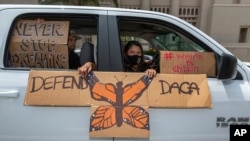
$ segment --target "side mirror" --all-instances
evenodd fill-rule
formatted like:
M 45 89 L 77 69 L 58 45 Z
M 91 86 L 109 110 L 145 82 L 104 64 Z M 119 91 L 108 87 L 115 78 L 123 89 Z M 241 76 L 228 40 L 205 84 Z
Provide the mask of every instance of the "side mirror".
M 217 74 L 218 79 L 234 79 L 236 77 L 237 71 L 237 58 L 235 56 L 228 54 L 224 53 L 220 55 L 218 63 Z

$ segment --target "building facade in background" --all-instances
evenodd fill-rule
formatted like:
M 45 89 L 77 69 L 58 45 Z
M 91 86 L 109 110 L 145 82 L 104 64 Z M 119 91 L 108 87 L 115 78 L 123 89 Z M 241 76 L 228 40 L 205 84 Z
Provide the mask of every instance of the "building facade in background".
M 248 13 L 250 13 L 250 0 L 119 0 L 119 7 L 123 8 L 136 9 L 140 9 L 160 12 L 170 14 L 180 18 L 186 21 L 200 29 L 204 32 L 209 35 L 228 49 L 242 60 L 245 61 L 250 61 L 250 18 L 247 18 Z M 113 0 L 101 0 L 99 1 L 105 3 L 109 3 Z
M 173 15 L 182 19 L 197 27 L 220 43 L 241 59 L 241 60 L 246 61 L 250 61 L 250 18 L 247 17 L 248 13 L 250 13 L 250 0 L 118 0 L 118 7 L 124 8 L 135 9 L 139 9 L 160 12 Z M 16 4 L 20 3 L 25 4 L 38 4 L 38 0 L 0 0 L 0 4 L 6 3 L 11 4 Z M 113 0 L 99 0 L 100 6 L 110 7 L 114 7 Z M 73 3 L 78 0 L 69 0 Z

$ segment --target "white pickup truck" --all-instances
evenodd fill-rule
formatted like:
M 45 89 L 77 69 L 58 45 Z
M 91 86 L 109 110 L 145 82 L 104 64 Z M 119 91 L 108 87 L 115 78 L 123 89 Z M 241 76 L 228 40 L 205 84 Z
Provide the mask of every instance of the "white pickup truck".
M 65 6 L 20 5 L 0 5 L 0 69 L 0 141 L 70 141 L 97 140 L 125 140 L 119 138 L 101 139 L 103 138 L 93 139 L 89 138 L 89 115 L 90 111 L 89 107 L 61 107 L 39 106 L 23 106 L 30 69 L 36 69 L 55 70 L 55 68 L 38 67 L 30 67 L 26 65 L 29 61 L 28 56 L 20 54 L 19 58 L 22 63 L 18 66 L 12 65 L 18 61 L 11 54 L 12 50 L 10 49 L 15 43 L 12 38 L 14 28 L 31 28 L 20 25 L 19 27 L 15 24 L 20 20 L 35 20 L 39 17 L 47 21 L 70 21 L 70 28 L 74 30 L 86 40 L 78 43 L 88 41 L 95 45 L 95 58 L 97 65 L 98 71 L 124 71 L 122 53 L 122 48 L 127 41 L 132 40 L 139 40 L 144 47 L 144 51 L 150 54 L 154 50 L 153 62 L 157 69 L 159 66 L 158 52 L 163 50 L 182 51 L 213 52 L 216 57 L 216 77 L 207 77 L 211 94 L 213 106 L 212 108 L 187 109 L 159 108 L 150 108 L 150 137 L 144 140 L 157 141 L 163 140 L 178 141 L 228 141 L 230 137 L 229 128 L 231 124 L 250 124 L 250 70 L 245 63 L 238 59 L 221 45 L 211 38 L 193 26 L 178 18 L 165 14 L 147 11 L 112 8 Z M 25 42 L 24 47 L 32 46 L 32 42 Z

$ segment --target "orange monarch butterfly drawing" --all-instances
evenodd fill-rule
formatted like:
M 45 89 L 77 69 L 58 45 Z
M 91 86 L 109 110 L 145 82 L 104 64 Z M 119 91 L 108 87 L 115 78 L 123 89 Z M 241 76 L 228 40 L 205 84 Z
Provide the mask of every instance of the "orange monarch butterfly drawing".
M 112 105 L 103 105 L 98 107 L 95 112 L 91 115 L 90 120 L 90 132 L 93 131 L 103 130 L 111 127 L 115 125 L 119 127 L 121 126 L 123 122 L 124 122 L 131 126 L 136 128 L 145 129 L 149 130 L 149 114 L 146 110 L 139 106 L 127 106 L 137 100 L 142 94 L 144 90 L 145 90 L 152 80 L 153 79 L 146 76 L 146 75 L 142 76 L 139 80 L 133 83 L 128 84 L 123 87 L 123 81 L 118 81 L 115 85 L 111 83 L 104 84 L 100 82 L 93 72 L 90 72 L 86 77 L 88 83 L 90 87 L 91 95 L 92 98 L 99 101 L 106 101 Z

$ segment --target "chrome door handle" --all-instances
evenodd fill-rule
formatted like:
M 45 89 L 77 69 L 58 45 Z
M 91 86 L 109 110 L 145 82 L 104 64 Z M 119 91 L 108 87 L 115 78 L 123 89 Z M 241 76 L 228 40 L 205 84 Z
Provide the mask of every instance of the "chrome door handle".
M 17 90 L 0 90 L 0 98 L 17 98 L 19 95 L 19 91 Z

